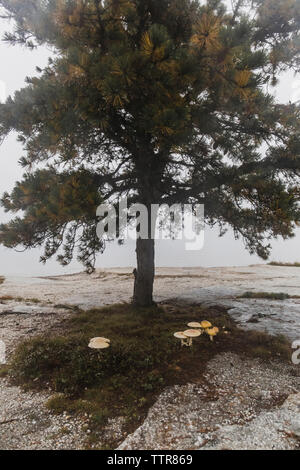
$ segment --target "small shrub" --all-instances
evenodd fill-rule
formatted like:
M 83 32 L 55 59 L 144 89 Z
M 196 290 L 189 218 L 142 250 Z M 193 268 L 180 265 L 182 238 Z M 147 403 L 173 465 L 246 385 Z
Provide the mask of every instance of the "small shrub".
M 144 382 L 142 385 L 142 389 L 147 392 L 152 392 L 157 390 L 161 388 L 164 384 L 164 378 L 159 375 L 160 374 L 150 373 L 145 377 L 145 381 Z
M 24 302 L 34 304 L 38 304 L 42 301 L 36 298 L 31 298 L 15 297 L 8 295 L 4 295 L 6 296 L 0 296 L 0 301 L 9 301 Z
M 79 307 L 75 305 L 63 304 L 55 304 L 54 307 L 56 309 L 61 309 L 68 310 L 76 312 L 80 312 L 81 311 Z
M 0 378 L 4 378 L 4 377 L 8 376 L 9 372 L 9 367 L 6 365 L 0 365 Z
M 87 349 L 88 338 L 75 336 L 50 338 L 42 337 L 32 339 L 23 343 L 17 348 L 12 361 L 11 371 L 14 378 L 18 382 L 25 381 L 37 387 L 48 382 L 54 391 L 76 395 L 89 386 L 102 385 L 103 379 L 130 369 L 135 371 L 150 370 L 169 356 L 172 352 L 171 344 L 169 351 L 163 347 L 159 339 L 151 337 L 146 339 L 142 342 L 133 340 L 125 342 L 115 341 L 108 350 L 100 351 Z
M 283 293 L 277 293 L 259 292 L 246 292 L 240 296 L 239 297 L 239 298 L 244 299 L 258 299 L 277 300 L 285 300 L 290 298 L 289 294 Z
M 6 295 L 2 296 L 0 296 L 0 301 L 9 301 L 14 300 L 14 297 Z
M 50 398 L 46 403 L 46 407 L 53 412 L 58 414 L 62 414 L 63 412 L 67 412 L 71 414 L 76 413 L 83 414 L 88 413 L 88 414 L 93 412 L 95 408 L 92 403 L 85 400 L 80 399 L 76 400 L 73 400 L 67 397 L 63 394 L 57 394 Z
M 300 267 L 300 263 L 298 262 L 290 263 L 278 262 L 274 261 L 267 264 L 271 266 L 286 267 Z
M 254 331 L 250 331 L 248 335 L 248 346 L 251 353 L 254 357 L 260 357 L 263 359 L 274 359 L 278 357 L 289 361 L 291 356 L 291 347 L 290 343 L 287 338 L 282 335 L 271 336 L 263 332 Z
M 111 413 L 109 409 L 110 408 L 105 407 L 103 408 L 98 409 L 93 413 L 92 420 L 92 424 L 95 426 L 102 426 L 106 424 L 108 419 L 111 417 Z

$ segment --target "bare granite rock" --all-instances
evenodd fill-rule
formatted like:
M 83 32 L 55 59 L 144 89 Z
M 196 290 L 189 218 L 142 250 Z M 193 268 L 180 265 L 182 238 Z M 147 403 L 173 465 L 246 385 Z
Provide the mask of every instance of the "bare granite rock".
M 300 393 L 289 397 L 282 406 L 272 411 L 264 412 L 259 415 L 252 421 L 241 426 L 237 425 L 223 426 L 210 436 L 210 440 L 201 448 L 204 450 L 221 450 L 225 449 L 236 450 L 289 450 L 300 449 L 300 440 L 294 431 L 296 425 L 299 432 L 300 412 Z
M 52 450 L 79 449 L 83 448 L 86 437 L 86 433 L 84 427 L 84 419 L 70 418 L 66 413 L 58 416 L 49 412 L 45 406 L 45 402 L 50 395 L 46 393 L 23 392 L 20 388 L 9 385 L 6 380 L 0 378 L 0 450 Z
M 243 359 L 236 355 L 228 353 L 217 356 L 209 363 L 206 377 L 207 383 L 172 387 L 163 392 L 156 403 L 150 410 L 144 423 L 118 447 L 122 450 L 147 449 L 155 450 L 164 449 L 182 450 L 189 449 L 293 449 L 299 448 L 299 440 L 295 432 L 298 427 L 300 416 L 300 368 L 275 362 L 266 363 L 259 360 Z

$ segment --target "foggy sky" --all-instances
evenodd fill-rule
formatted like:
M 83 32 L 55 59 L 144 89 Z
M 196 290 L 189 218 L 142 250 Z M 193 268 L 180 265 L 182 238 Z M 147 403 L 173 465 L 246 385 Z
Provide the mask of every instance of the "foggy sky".
M 235 241 L 231 231 L 222 238 L 218 238 L 218 230 L 206 229 L 204 249 L 199 252 L 186 252 L 182 241 L 157 241 L 156 252 L 156 266 L 234 266 L 262 263 L 261 259 L 256 256 L 250 256 L 243 246 L 242 241 Z M 22 87 L 26 76 L 33 76 L 37 65 L 43 69 L 51 52 L 45 48 L 40 48 L 34 51 L 30 51 L 18 46 L 9 46 L 2 42 L 0 48 L 1 69 L 0 74 L 0 100 Z M 48 262 L 45 266 L 39 263 L 40 250 L 32 250 L 20 253 L 0 246 L 0 275 L 44 275 L 76 272 L 82 270 L 82 266 L 75 261 L 68 268 L 62 268 L 55 260 Z M 22 177 L 22 170 L 18 165 L 18 161 L 23 154 L 22 147 L 16 140 L 16 135 L 10 135 L 0 147 L 0 194 L 13 188 L 15 182 Z M 103 255 L 99 255 L 97 262 L 97 267 L 135 266 L 134 242 L 130 242 L 124 246 L 110 245 Z M 299 247 L 300 243 L 300 230 L 298 230 L 295 238 L 285 242 L 281 240 L 274 241 L 272 254 L 270 259 L 289 262 L 300 261 Z M 287 74 L 282 79 L 276 90 L 277 99 L 283 102 L 300 100 L 300 80 L 295 78 L 292 74 Z M 9 220 L 10 216 L 0 208 L 0 223 Z M 7 24 L 4 20 L 0 20 L 0 38 L 7 28 Z

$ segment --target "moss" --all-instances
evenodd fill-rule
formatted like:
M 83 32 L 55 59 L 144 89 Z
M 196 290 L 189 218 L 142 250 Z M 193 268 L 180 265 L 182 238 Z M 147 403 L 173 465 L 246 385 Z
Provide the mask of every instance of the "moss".
M 29 299 L 25 299 L 25 301 L 30 303 L 37 304 L 41 303 L 43 302 L 39 299 L 35 298 L 27 298 Z
M 184 384 L 195 380 L 201 383 L 207 362 L 217 354 L 229 351 L 242 355 L 268 358 L 280 356 L 284 359 L 291 353 L 283 339 L 275 338 L 264 334 L 239 330 L 224 308 L 214 307 L 204 309 L 198 306 L 160 308 L 136 309 L 129 305 L 121 304 L 74 314 L 63 323 L 65 329 L 59 337 L 56 333 L 31 339 L 19 345 L 10 363 L 10 377 L 17 383 L 30 388 L 50 388 L 57 393 L 47 403 L 48 408 L 58 413 L 65 411 L 76 414 L 88 414 L 90 421 L 91 436 L 97 436 L 109 418 L 120 416 L 125 417 L 125 430 L 131 433 L 145 416 L 149 408 L 155 401 L 158 395 L 167 385 Z M 192 348 L 181 347 L 179 342 L 173 336 L 173 332 L 183 330 L 188 322 L 207 320 L 220 328 L 220 333 L 212 343 L 206 334 L 194 340 Z M 104 336 L 111 339 L 111 348 L 101 351 L 90 350 L 87 345 L 90 339 L 97 336 Z M 103 442 L 111 449 L 117 442 Z
M 285 300 L 291 298 L 288 294 L 284 293 L 255 292 L 245 292 L 245 293 L 238 297 L 238 298 L 253 299 L 258 299 L 277 300 Z
M 55 307 L 53 308 L 58 309 L 70 310 L 76 312 L 80 312 L 81 310 L 78 306 L 74 305 L 66 304 L 57 304 L 53 306 Z
M 1 302 L 10 301 L 14 300 L 14 297 L 6 295 L 2 296 L 0 296 L 0 300 Z
M 291 355 L 291 345 L 289 340 L 282 335 L 272 336 L 267 334 L 263 332 L 254 331 L 250 331 L 248 334 L 247 344 L 247 348 L 249 348 L 249 353 L 254 357 L 258 357 L 264 359 L 271 359 L 280 358 L 288 362 L 290 361 Z
M 86 400 L 79 399 L 75 400 L 70 399 L 70 398 L 63 394 L 57 394 L 52 397 L 46 402 L 46 407 L 50 410 L 57 414 L 60 414 L 64 412 L 73 413 L 87 413 L 89 414 L 96 411 L 92 403 Z
M 9 367 L 6 365 L 0 365 L 0 378 L 4 378 L 4 377 L 8 376 L 9 372 Z
M 271 266 L 288 267 L 300 267 L 300 263 L 298 262 L 291 263 L 277 262 L 274 261 L 269 263 L 267 264 Z
M 15 297 L 8 295 L 3 295 L 5 296 L 0 296 L 0 301 L 9 301 L 24 302 L 33 304 L 37 304 L 42 303 L 42 301 L 36 298 L 31 298 Z

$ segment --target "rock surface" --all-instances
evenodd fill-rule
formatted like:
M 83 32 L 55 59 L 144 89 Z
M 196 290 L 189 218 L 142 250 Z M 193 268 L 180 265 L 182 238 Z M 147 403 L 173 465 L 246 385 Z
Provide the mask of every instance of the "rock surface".
M 62 321 L 71 315 L 70 310 L 62 309 L 57 309 L 52 306 L 36 305 L 31 305 L 23 302 L 7 301 L 0 305 L 0 340 L 2 347 L 0 350 L 0 364 L 5 363 L 7 359 L 18 343 L 31 337 L 40 335 L 50 328 L 61 325 Z M 5 346 L 5 352 L 3 350 Z
M 230 353 L 217 356 L 209 363 L 206 377 L 206 384 L 194 384 L 172 387 L 163 392 L 156 403 L 150 410 L 144 423 L 119 446 L 120 450 L 151 449 L 157 450 L 164 449 L 183 450 L 230 449 L 298 449 L 300 443 L 296 431 L 300 422 L 300 368 L 291 367 L 275 362 L 267 364 L 259 360 L 242 359 L 235 355 Z
M 0 378 L 0 450 L 45 450 L 82 449 L 86 436 L 83 420 L 76 419 L 68 417 L 66 414 L 57 416 L 49 412 L 45 406 L 45 402 L 49 396 L 45 393 L 22 392 L 19 387 L 13 387 L 7 384 L 6 380 Z

